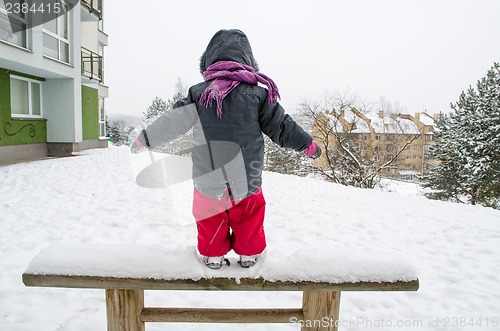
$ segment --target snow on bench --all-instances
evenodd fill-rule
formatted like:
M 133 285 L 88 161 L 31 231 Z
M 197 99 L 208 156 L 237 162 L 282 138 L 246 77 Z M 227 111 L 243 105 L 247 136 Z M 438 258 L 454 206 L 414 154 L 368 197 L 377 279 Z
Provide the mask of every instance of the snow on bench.
M 268 248 L 254 267 L 246 269 L 240 267 L 232 257 L 230 267 L 225 266 L 220 270 L 212 270 L 205 267 L 194 246 L 171 248 L 155 245 L 109 245 L 82 244 L 78 245 L 54 245 L 42 250 L 31 262 L 23 275 L 23 281 L 26 286 L 106 289 L 108 329 L 126 331 L 144 330 L 144 322 L 208 322 L 231 323 L 290 323 L 293 317 L 298 321 L 319 321 L 327 317 L 337 322 L 341 291 L 418 291 L 419 284 L 415 269 L 402 258 L 365 252 L 312 250 L 303 249 L 293 253 Z M 303 307 L 299 309 L 157 308 L 144 308 L 144 290 L 161 290 L 188 290 L 303 291 Z M 325 328 L 312 322 L 303 324 L 303 330 L 336 330 L 336 326 Z

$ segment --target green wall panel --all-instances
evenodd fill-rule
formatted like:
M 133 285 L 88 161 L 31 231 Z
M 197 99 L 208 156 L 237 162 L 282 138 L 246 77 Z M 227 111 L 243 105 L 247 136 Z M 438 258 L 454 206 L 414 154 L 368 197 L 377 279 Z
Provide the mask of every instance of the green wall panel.
M 26 144 L 47 142 L 47 137 L 46 120 L 42 119 L 12 119 L 11 115 L 10 92 L 10 76 L 11 74 L 39 80 L 45 80 L 40 78 L 9 70 L 0 68 L 0 146 Z
M 82 86 L 82 122 L 83 138 L 84 140 L 91 139 L 99 139 L 99 107 L 98 90 L 86 86 Z

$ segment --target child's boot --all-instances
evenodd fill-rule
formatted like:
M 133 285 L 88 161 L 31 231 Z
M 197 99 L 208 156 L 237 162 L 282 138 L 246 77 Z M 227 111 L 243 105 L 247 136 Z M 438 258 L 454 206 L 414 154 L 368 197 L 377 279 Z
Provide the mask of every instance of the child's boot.
M 226 262 L 229 266 L 229 261 L 222 256 L 212 257 L 204 256 L 204 261 L 207 267 L 211 269 L 219 269 L 221 268 L 223 263 Z
M 256 262 L 258 255 L 254 255 L 248 256 L 244 255 L 240 255 L 240 263 L 241 267 L 246 268 L 248 268 L 253 266 L 257 263 Z

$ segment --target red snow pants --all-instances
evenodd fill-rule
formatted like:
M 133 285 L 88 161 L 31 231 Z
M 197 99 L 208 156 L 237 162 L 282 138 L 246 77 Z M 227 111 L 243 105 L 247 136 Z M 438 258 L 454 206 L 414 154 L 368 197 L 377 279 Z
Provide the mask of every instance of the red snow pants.
M 223 256 L 232 249 L 239 255 L 254 255 L 259 254 L 265 249 L 266 245 L 265 235 L 263 226 L 265 210 L 265 201 L 261 189 L 245 199 L 233 201 L 227 189 L 221 200 L 205 196 L 195 189 L 193 203 L 193 215 L 197 223 L 198 235 L 198 249 L 201 255 L 208 256 Z

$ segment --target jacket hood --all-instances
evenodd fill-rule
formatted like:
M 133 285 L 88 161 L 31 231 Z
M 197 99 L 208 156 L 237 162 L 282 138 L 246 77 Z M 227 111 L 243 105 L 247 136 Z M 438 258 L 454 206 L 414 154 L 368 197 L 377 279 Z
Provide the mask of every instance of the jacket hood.
M 254 57 L 250 44 L 246 35 L 241 30 L 235 29 L 231 29 L 229 30 L 220 30 L 213 36 L 206 49 L 200 59 L 200 72 L 203 73 L 211 65 L 219 61 L 235 61 L 252 67 L 258 72 L 258 65 Z

